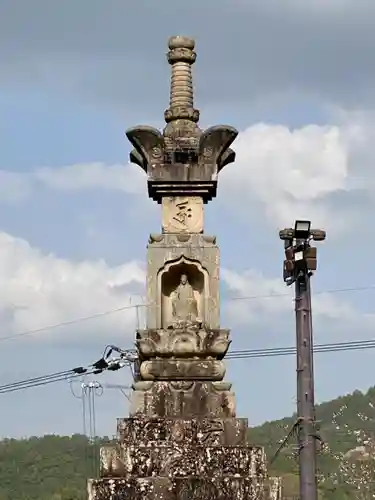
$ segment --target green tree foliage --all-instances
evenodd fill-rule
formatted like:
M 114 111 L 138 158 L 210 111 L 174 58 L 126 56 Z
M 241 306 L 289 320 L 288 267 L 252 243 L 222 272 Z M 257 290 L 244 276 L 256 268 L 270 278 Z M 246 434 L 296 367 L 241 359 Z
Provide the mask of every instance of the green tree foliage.
M 375 386 L 366 393 L 358 391 L 317 406 L 316 412 L 319 434 L 322 440 L 319 446 L 321 450 L 318 455 L 319 491 L 321 498 L 328 500 L 357 500 L 371 498 L 375 498 L 375 492 L 372 486 L 375 482 Z M 292 434 L 291 438 L 278 454 L 276 458 L 272 463 L 273 458 L 296 421 L 296 415 L 278 421 L 268 422 L 260 426 L 249 429 L 249 442 L 264 445 L 268 458 L 271 462 L 270 471 L 271 475 L 280 475 L 284 477 L 285 489 L 288 498 L 294 498 L 298 492 L 298 470 L 296 437 Z M 346 453 L 360 446 L 369 441 L 371 459 L 364 461 L 345 459 Z
M 85 436 L 77 435 L 66 437 L 48 435 L 43 437 L 34 437 L 19 440 L 11 439 L 0 441 L 0 500 L 82 500 L 87 498 L 86 489 L 87 477 L 97 477 L 99 446 L 110 441 L 107 437 L 90 444 Z M 354 393 L 317 406 L 317 419 L 319 424 L 321 437 L 329 451 L 320 453 L 318 458 L 319 478 L 319 500 L 367 500 L 368 496 L 362 487 L 356 492 L 356 487 L 365 475 L 375 476 L 375 460 L 355 464 L 354 468 L 342 461 L 345 454 L 359 445 L 358 436 L 370 436 L 369 441 L 375 444 L 375 388 L 371 388 L 365 395 L 356 390 Z M 284 479 L 284 493 L 287 498 L 294 499 L 298 498 L 298 469 L 296 439 L 294 434 L 272 462 L 273 457 L 296 420 L 295 416 L 277 421 L 267 422 L 260 426 L 249 429 L 249 441 L 254 444 L 264 446 L 270 461 L 270 475 L 282 475 Z
M 100 445 L 109 442 L 107 437 L 93 444 L 89 443 L 86 437 L 79 435 L 74 435 L 70 437 L 62 437 L 54 435 L 48 435 L 43 437 L 33 437 L 21 440 L 7 439 L 0 442 L 0 500 L 82 500 L 87 498 L 86 489 L 86 478 L 97 476 L 99 449 Z

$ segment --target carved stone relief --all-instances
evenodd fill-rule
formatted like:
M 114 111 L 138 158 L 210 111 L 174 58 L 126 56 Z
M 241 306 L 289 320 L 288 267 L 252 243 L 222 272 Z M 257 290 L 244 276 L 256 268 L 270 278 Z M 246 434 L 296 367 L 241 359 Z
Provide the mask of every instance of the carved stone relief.
M 235 477 L 238 474 L 250 477 L 256 477 L 261 474 L 264 466 L 264 454 L 261 448 L 249 445 L 225 447 L 219 446 L 211 446 L 208 442 L 201 445 L 169 446 L 158 447 L 140 446 L 136 443 L 132 445 L 106 447 L 101 449 L 101 475 L 105 477 L 125 477 L 132 474 L 138 477 L 160 476 L 169 477 L 182 477 L 187 476 L 202 477 L 215 475 L 216 471 L 220 471 L 222 475 L 231 475 Z M 177 427 L 182 427 L 176 422 L 174 431 L 178 433 Z
M 163 232 L 168 233 L 178 233 L 182 232 L 193 233 L 200 233 L 203 231 L 204 219 L 204 210 L 203 199 L 200 197 L 163 197 L 162 204 L 162 222 Z
M 180 282 L 174 291 L 170 294 L 171 308 L 172 309 L 171 320 L 168 325 L 168 328 L 174 328 L 181 324 L 190 324 L 201 323 L 199 317 L 197 300 L 195 296 L 195 292 L 188 279 L 187 275 L 183 273 L 180 278 Z
M 166 330 L 160 329 L 137 330 L 136 344 L 143 358 L 147 359 L 151 357 L 162 356 L 191 357 L 195 356 L 204 357 L 209 356 L 222 358 L 226 353 L 230 345 L 229 334 L 229 330 L 220 329 L 214 330 L 192 325 L 187 327 L 170 329 Z
M 168 328 L 168 323 L 172 323 L 172 299 L 170 295 L 180 284 L 182 274 L 186 274 L 189 283 L 193 288 L 198 310 L 198 318 L 202 323 L 210 328 L 220 328 L 219 314 L 219 253 L 215 237 L 202 234 L 192 234 L 182 233 L 168 234 L 151 234 L 148 248 L 147 309 L 147 328 Z
M 171 419 L 161 417 L 153 419 L 135 418 L 126 418 L 118 419 L 117 432 L 118 443 L 125 448 L 135 443 L 139 446 L 167 446 L 175 442 L 192 445 L 229 446 L 238 446 L 247 444 L 247 435 L 248 423 L 247 419 L 202 418 L 194 419 L 173 418 Z
M 162 328 L 178 328 L 191 325 L 201 325 L 204 317 L 205 307 L 205 299 L 208 294 L 208 277 L 207 273 L 198 262 L 191 261 L 182 257 L 176 261 L 167 262 L 158 273 L 158 296 L 161 303 L 160 308 L 161 316 L 160 321 Z
M 231 384 L 228 382 L 211 382 L 200 380 L 173 380 L 166 381 L 145 381 L 144 384 L 149 384 L 146 389 L 139 381 L 133 385 L 134 389 L 131 400 L 130 416 L 135 417 L 166 417 L 196 418 L 200 417 L 209 418 L 231 418 L 236 416 L 236 411 L 235 396 L 231 390 Z M 148 366 L 144 367 L 148 372 Z M 180 364 L 180 369 L 183 368 Z
M 162 359 L 152 359 L 145 361 L 141 364 L 140 370 L 143 380 L 164 380 L 168 381 L 173 380 L 203 380 L 222 381 L 225 375 L 225 365 L 222 361 L 210 359 L 209 360 L 187 359 L 179 359 L 166 358 Z
M 97 480 L 90 479 L 88 484 L 89 500 L 108 500 L 112 499 L 149 500 L 161 499 L 168 500 L 214 500 L 248 500 L 275 499 L 264 494 L 263 477 L 256 478 L 239 475 L 235 477 L 224 477 L 215 473 L 212 477 L 193 477 L 189 476 L 169 477 L 152 476 L 148 477 L 105 478 Z

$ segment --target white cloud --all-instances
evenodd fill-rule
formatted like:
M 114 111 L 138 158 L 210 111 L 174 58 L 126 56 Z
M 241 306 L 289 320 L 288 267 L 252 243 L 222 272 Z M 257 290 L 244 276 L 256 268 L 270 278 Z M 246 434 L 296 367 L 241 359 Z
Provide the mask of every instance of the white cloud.
M 0 170 L 0 202 L 12 204 L 22 203 L 34 194 L 39 187 L 61 191 L 72 191 L 95 190 L 118 191 L 133 195 L 144 194 L 146 187 L 147 178 L 144 172 L 137 166 L 133 164 L 119 164 L 109 165 L 99 162 L 68 165 L 61 167 L 40 167 L 30 172 L 23 172 Z
M 309 125 L 300 129 L 292 130 L 285 126 L 258 124 L 247 129 L 239 137 L 235 145 L 238 157 L 237 165 L 226 175 L 225 180 L 232 191 L 252 192 L 263 204 L 268 216 L 282 226 L 288 225 L 296 218 L 313 217 L 314 223 L 325 224 L 324 197 L 334 192 L 347 189 L 348 175 L 347 146 L 343 140 L 340 129 L 336 126 L 325 126 Z
M 0 278 L 2 285 L 0 292 L 1 307 L 0 312 L 0 319 L 2 323 L 2 337 L 101 313 L 142 302 L 141 296 L 144 286 L 145 275 L 142 266 L 135 261 L 116 267 L 109 267 L 105 261 L 85 261 L 77 262 L 61 259 L 51 254 L 47 255 L 29 245 L 26 241 L 15 238 L 5 233 L 0 233 Z M 132 335 L 136 324 L 136 314 L 134 308 L 94 319 L 81 324 L 74 325 L 74 334 L 90 332 L 90 336 L 101 336 L 107 340 L 119 335 Z M 68 332 L 64 329 L 57 329 L 53 332 L 57 337 L 61 335 L 72 334 L 72 329 Z
M 48 187 L 53 189 L 64 190 L 76 190 L 93 189 L 116 190 L 122 191 L 131 194 L 137 194 L 144 192 L 146 176 L 139 167 L 133 164 L 121 165 L 122 164 L 108 165 L 97 162 L 96 163 L 78 164 L 66 166 L 59 168 L 43 167 L 36 170 L 33 174 L 33 178 Z
M 242 272 L 226 269 L 221 269 L 221 277 L 230 292 L 230 296 L 235 300 L 228 300 L 225 308 L 230 315 L 233 324 L 247 324 L 258 320 L 265 317 L 264 314 L 271 312 L 275 315 L 282 313 L 283 314 L 292 306 L 292 297 L 291 290 L 286 288 L 280 279 L 267 279 L 260 271 L 254 270 L 246 270 Z
M 138 321 L 144 324 L 146 308 L 135 309 L 126 307 L 147 302 L 144 294 L 145 274 L 142 264 L 132 261 L 116 267 L 109 267 L 105 261 L 83 261 L 77 262 L 59 258 L 51 254 L 44 254 L 23 240 L 2 232 L 0 236 L 0 278 L 2 285 L 0 292 L 0 321 L 2 328 L 2 338 L 32 330 L 65 323 L 69 323 L 59 328 L 33 335 L 32 339 L 51 340 L 64 338 L 65 343 L 85 341 L 91 338 L 103 338 L 103 342 L 113 341 L 120 336 L 132 337 Z M 225 322 L 234 327 L 250 325 L 273 330 L 277 323 L 293 317 L 293 290 L 285 286 L 281 279 L 269 279 L 256 270 L 237 271 L 222 268 L 222 280 L 229 293 L 222 296 L 223 308 L 226 315 Z M 373 324 L 373 314 L 363 315 L 349 304 L 330 295 L 314 295 L 313 307 L 315 317 L 330 321 L 336 324 Z M 98 315 L 90 320 L 70 325 L 70 320 Z M 247 297 L 247 300 L 226 300 L 231 297 Z M 127 309 L 102 316 L 106 311 L 114 311 L 121 308 Z
M 275 125 L 259 123 L 249 127 L 240 133 L 234 145 L 237 155 L 236 163 L 227 167 L 220 176 L 221 191 L 226 195 L 219 197 L 223 202 L 227 201 L 238 211 L 243 212 L 243 200 L 247 199 L 249 203 L 260 203 L 264 212 L 273 225 L 279 228 L 291 225 L 296 218 L 307 218 L 312 220 L 314 225 L 325 227 L 330 233 L 350 227 L 357 222 L 355 213 L 357 209 L 351 197 L 360 193 L 369 195 L 374 192 L 375 180 L 373 168 L 375 157 L 372 146 L 375 139 L 375 120 L 373 114 L 338 112 L 334 110 L 332 124 L 322 125 L 311 124 L 298 128 L 292 129 L 284 125 Z M 134 164 L 107 165 L 97 162 L 56 167 L 41 167 L 29 173 L 0 172 L 1 181 L 0 201 L 7 202 L 23 201 L 41 185 L 49 189 L 68 191 L 91 190 L 96 189 L 121 192 L 144 196 L 147 178 L 144 172 Z
M 223 188 L 227 190 L 231 204 L 235 200 L 241 200 L 241 211 L 243 211 L 243 199 L 254 199 L 260 202 L 270 220 L 279 228 L 291 225 L 296 218 L 307 218 L 312 220 L 314 225 L 330 229 L 333 222 L 334 229 L 347 227 L 351 214 L 350 202 L 344 210 L 335 206 L 334 197 L 338 195 L 345 198 L 358 190 L 371 190 L 374 185 L 374 173 L 366 166 L 374 160 L 372 146 L 374 137 L 372 122 L 365 121 L 358 116 L 342 115 L 339 124 L 321 126 L 312 124 L 300 128 L 292 129 L 282 125 L 255 124 L 240 134 L 234 146 L 237 153 L 237 162 L 225 170 L 221 177 Z
M 230 291 L 233 298 L 238 297 L 238 300 L 229 300 L 225 305 L 225 310 L 229 317 L 230 323 L 234 326 L 257 324 L 261 323 L 263 327 L 274 328 L 281 320 L 285 323 L 288 314 L 290 319 L 294 313 L 294 292 L 293 287 L 287 287 L 281 279 L 273 279 L 265 277 L 262 273 L 256 270 L 237 271 L 222 269 L 221 274 L 223 280 Z M 349 302 L 339 299 L 332 294 L 326 293 L 312 293 L 312 307 L 315 321 L 329 321 L 335 325 L 335 329 L 346 323 L 346 326 L 356 324 L 357 327 L 366 325 L 370 327 L 374 322 L 374 314 L 365 314 L 353 307 Z M 325 342 L 330 342 L 326 338 Z

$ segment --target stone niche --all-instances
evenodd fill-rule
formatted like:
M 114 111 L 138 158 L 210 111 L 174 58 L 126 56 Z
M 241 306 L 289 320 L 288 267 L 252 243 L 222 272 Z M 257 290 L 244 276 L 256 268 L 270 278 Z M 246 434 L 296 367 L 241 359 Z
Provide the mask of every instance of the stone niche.
M 209 283 L 207 271 L 203 268 L 199 262 L 191 260 L 181 255 L 179 259 L 172 261 L 166 263 L 158 274 L 158 290 L 161 295 L 161 322 L 162 328 L 173 328 L 179 321 L 184 321 L 199 324 L 204 322 L 205 314 L 205 304 L 209 295 Z M 183 294 L 183 298 L 178 297 Z
M 160 329 L 177 328 L 180 321 L 210 328 L 219 328 L 219 250 L 215 243 L 215 238 L 199 234 L 161 234 L 159 235 L 151 235 L 148 247 L 148 284 L 147 288 L 148 300 L 147 328 L 154 329 Z

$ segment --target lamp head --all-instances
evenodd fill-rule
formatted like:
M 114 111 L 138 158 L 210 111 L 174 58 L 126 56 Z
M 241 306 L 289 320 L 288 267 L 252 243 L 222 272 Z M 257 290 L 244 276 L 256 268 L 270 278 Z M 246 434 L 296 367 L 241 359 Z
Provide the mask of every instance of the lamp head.
M 295 223 L 294 234 L 294 238 L 297 240 L 306 240 L 309 238 L 310 234 L 311 225 L 311 221 L 299 220 L 298 219 Z
M 326 238 L 326 233 L 324 230 L 316 229 L 312 229 L 311 228 L 310 233 L 314 241 L 324 241 Z
M 292 228 L 287 228 L 279 231 L 279 238 L 284 241 L 286 241 L 288 242 L 293 240 L 294 236 L 294 229 Z

